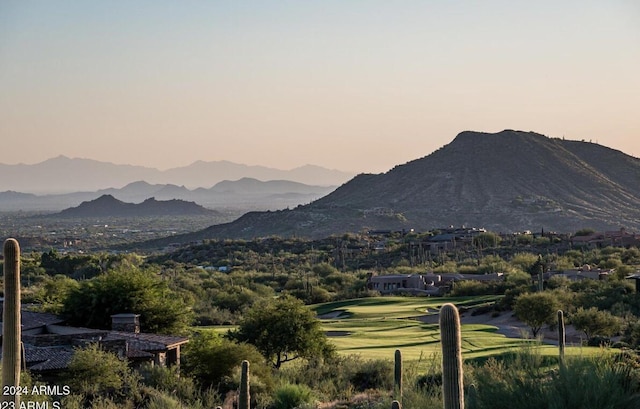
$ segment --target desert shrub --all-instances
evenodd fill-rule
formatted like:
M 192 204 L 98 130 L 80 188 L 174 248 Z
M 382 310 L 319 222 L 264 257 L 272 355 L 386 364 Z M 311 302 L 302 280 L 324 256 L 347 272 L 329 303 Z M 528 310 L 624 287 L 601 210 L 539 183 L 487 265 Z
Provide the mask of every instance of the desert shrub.
M 484 295 L 489 294 L 491 290 L 490 286 L 483 282 L 472 280 L 466 280 L 464 281 L 456 282 L 452 290 L 451 295 L 455 297 L 462 296 L 467 296 Z
M 526 349 L 502 359 L 491 358 L 472 370 L 477 393 L 477 404 L 473 409 L 508 409 L 512 408 L 527 409 L 549 408 L 556 409 L 619 409 L 640 407 L 640 370 L 638 369 L 637 358 L 620 355 L 607 354 L 596 357 L 568 357 L 563 366 L 558 367 L 543 359 L 536 349 Z
M 465 265 L 459 264 L 458 267 L 458 273 L 461 274 L 483 274 L 486 272 L 484 271 L 479 271 L 479 266 L 478 268 L 477 264 L 471 265 Z
M 458 272 L 458 266 L 456 262 L 450 261 L 448 261 L 443 264 L 434 268 L 433 271 L 434 274 L 457 274 Z
M 621 328 L 621 323 L 619 318 L 606 311 L 601 311 L 594 307 L 586 309 L 579 307 L 576 312 L 570 315 L 570 320 L 576 329 L 584 332 L 587 338 L 590 339 L 595 336 L 608 337 L 615 335 Z
M 563 310 L 566 315 L 574 313 L 578 305 L 576 294 L 572 292 L 568 291 L 564 288 L 561 288 L 550 291 L 556 299 L 558 303 L 559 309 Z
M 358 369 L 352 374 L 351 382 L 356 391 L 364 391 L 370 389 L 384 389 L 389 390 L 393 388 L 393 364 L 390 360 L 380 359 L 364 361 Z
M 528 271 L 538 259 L 537 255 L 530 253 L 520 252 L 513 255 L 509 262 L 513 266 L 521 271 Z M 527 236 L 530 242 L 532 241 L 532 236 L 528 235 Z M 525 236 L 522 235 L 518 237 Z
M 200 393 L 192 378 L 182 375 L 181 377 L 176 366 L 169 368 L 156 365 L 144 365 L 139 371 L 142 377 L 144 384 L 152 387 L 161 391 L 170 393 L 178 399 L 182 401 L 193 403 L 200 398 Z
M 113 409 L 132 408 L 135 406 L 130 402 L 125 402 L 124 404 L 121 402 L 115 402 L 111 399 L 106 397 L 96 397 L 91 403 L 90 409 Z
M 636 268 L 630 265 L 621 265 L 617 267 L 616 266 L 614 277 L 620 280 L 623 280 L 628 276 L 636 272 Z
M 255 292 L 245 287 L 235 286 L 226 286 L 215 294 L 215 296 L 212 300 L 212 305 L 223 310 L 228 310 L 234 313 L 250 306 L 259 298 Z
M 352 376 L 355 370 L 362 365 L 362 358 L 356 355 L 337 355 L 329 359 L 317 359 L 307 360 L 290 366 L 282 367 L 278 373 L 279 378 L 282 382 L 296 384 L 304 384 L 313 389 L 321 400 L 328 401 L 339 399 L 343 399 L 353 388 L 351 381 Z
M 301 300 L 306 304 L 314 304 L 327 302 L 331 301 L 333 297 L 331 293 L 325 289 L 320 287 L 313 287 L 309 289 L 302 288 L 287 290 L 286 293 L 295 297 Z
M 623 409 L 640 407 L 640 399 L 637 368 L 636 369 L 622 358 L 611 356 L 589 357 L 572 358 L 556 372 L 552 373 L 551 379 L 547 386 L 546 394 L 549 407 L 561 409 L 567 408 L 598 409 Z
M 531 287 L 530 285 L 522 285 L 508 289 L 504 292 L 504 296 L 500 302 L 500 308 L 504 310 L 512 309 L 516 299 L 522 294 L 526 293 L 530 291 Z
M 502 359 L 490 358 L 481 366 L 474 369 L 475 384 L 477 388 L 476 405 L 478 409 L 509 409 L 513 408 L 526 409 L 537 409 L 546 407 L 545 398 L 542 384 L 545 374 L 541 362 L 540 355 L 533 351 L 524 350 L 518 354 Z
M 320 359 L 306 361 L 280 369 L 278 376 L 282 383 L 303 384 L 313 389 L 317 398 L 326 401 L 350 399 L 355 393 L 377 389 L 388 391 L 393 390 L 393 363 L 391 359 L 365 360 L 357 355 L 349 355 L 345 356 L 337 356 L 324 360 Z
M 554 289 L 567 288 L 570 286 L 571 282 L 567 277 L 558 275 L 557 276 L 553 276 L 548 279 L 547 282 L 547 287 L 545 288 L 552 290 Z
M 512 288 L 520 286 L 527 286 L 532 284 L 531 275 L 520 270 L 515 270 L 506 274 L 505 283 L 505 288 Z
M 631 248 L 624 250 L 621 256 L 622 262 L 628 265 L 631 264 L 640 264 L 640 250 L 636 247 L 631 247 Z
M 327 290 L 321 287 L 313 287 L 308 302 L 312 304 L 329 302 L 333 300 L 333 295 Z
M 207 299 L 206 301 L 198 303 L 194 308 L 195 316 L 195 325 L 200 326 L 223 325 L 235 325 L 240 318 L 240 311 L 233 312 L 229 310 L 210 305 Z
M 355 277 L 351 275 L 339 272 L 335 272 L 325 276 L 321 279 L 321 283 L 322 287 L 332 292 L 338 292 L 346 286 L 351 285 L 355 281 Z
M 76 350 L 67 370 L 66 382 L 74 393 L 84 396 L 85 402 L 90 402 L 99 398 L 109 399 L 119 403 L 131 399 L 139 399 L 139 376 L 130 369 L 126 361 L 122 361 L 113 353 L 101 350 L 99 346 L 93 344 L 85 348 Z
M 292 384 L 288 383 L 280 386 L 275 390 L 273 405 L 274 409 L 291 409 L 298 408 L 303 405 L 312 403 L 314 399 L 313 391 L 307 386 L 303 384 Z
M 623 340 L 628 343 L 632 347 L 637 348 L 640 344 L 640 320 L 634 320 L 629 322 L 626 328 L 624 333 Z
M 203 332 L 194 336 L 186 346 L 183 354 L 181 366 L 185 373 L 197 380 L 199 387 L 204 390 L 212 387 L 224 392 L 236 388 L 237 384 L 234 380 L 235 370 L 239 368 L 243 360 L 249 360 L 251 364 L 252 388 L 257 391 L 258 380 L 267 389 L 272 388 L 272 378 L 271 371 L 260 352 L 252 345 L 243 343 L 237 343 L 210 332 Z
M 313 266 L 312 269 L 313 272 L 323 278 L 327 277 L 333 274 L 338 272 L 338 270 L 330 264 L 328 263 L 320 263 L 318 264 Z
M 180 401 L 170 396 L 163 394 L 154 395 L 150 398 L 146 407 L 148 409 L 178 409 L 185 408 L 180 402 Z

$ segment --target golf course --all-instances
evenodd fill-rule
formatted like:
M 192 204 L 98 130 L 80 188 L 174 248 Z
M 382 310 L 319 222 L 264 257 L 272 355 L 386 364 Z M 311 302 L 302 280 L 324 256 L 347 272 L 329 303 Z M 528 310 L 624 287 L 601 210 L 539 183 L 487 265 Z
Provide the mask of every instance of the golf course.
M 497 318 L 495 314 L 475 314 L 474 309 L 495 303 L 500 296 L 484 296 L 451 298 L 443 297 L 390 297 L 359 298 L 357 299 L 327 303 L 311 306 L 321 320 L 325 331 L 340 354 L 356 354 L 368 359 L 383 358 L 392 358 L 396 349 L 401 349 L 404 359 L 411 361 L 440 353 L 440 337 L 438 325 L 439 307 L 448 302 L 454 303 L 461 311 L 462 331 L 462 352 L 465 360 L 484 359 L 490 356 L 497 356 L 509 353 L 522 347 L 536 345 L 543 355 L 558 355 L 558 350 L 552 339 L 532 340 L 526 326 L 516 320 L 511 311 L 502 312 Z M 567 355 L 589 355 L 603 353 L 601 348 L 568 344 Z M 492 324 L 493 322 L 508 323 L 503 328 Z

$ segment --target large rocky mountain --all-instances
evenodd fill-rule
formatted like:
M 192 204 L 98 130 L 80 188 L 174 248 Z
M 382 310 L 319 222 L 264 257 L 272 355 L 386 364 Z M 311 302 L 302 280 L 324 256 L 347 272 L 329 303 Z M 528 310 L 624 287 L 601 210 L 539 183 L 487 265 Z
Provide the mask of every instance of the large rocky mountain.
M 499 232 L 514 232 L 523 230 L 573 232 L 582 228 L 640 230 L 640 159 L 597 144 L 552 138 L 531 132 L 506 130 L 498 133 L 462 132 L 449 144 L 427 156 L 396 167 L 384 174 L 360 174 L 328 195 L 307 205 L 284 211 L 249 213 L 231 223 L 214 226 L 188 236 L 189 240 L 215 237 L 246 238 L 274 235 L 308 237 L 324 237 L 329 235 L 373 229 L 414 229 L 421 231 L 450 225 L 480 227 Z

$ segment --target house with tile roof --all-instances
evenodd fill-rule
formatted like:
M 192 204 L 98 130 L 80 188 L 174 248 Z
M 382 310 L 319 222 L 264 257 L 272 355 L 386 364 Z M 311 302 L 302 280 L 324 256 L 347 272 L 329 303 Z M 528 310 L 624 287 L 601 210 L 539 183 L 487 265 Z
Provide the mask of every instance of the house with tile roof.
M 113 352 L 122 359 L 126 359 L 135 367 L 145 363 L 164 366 L 180 365 L 180 347 L 188 342 L 188 338 L 179 336 L 154 334 L 140 332 L 139 314 L 118 314 L 112 315 L 112 330 L 104 330 L 66 326 L 63 318 L 53 314 L 34 312 L 23 309 L 21 313 L 22 329 L 22 339 L 24 347 L 24 361 L 27 369 L 32 372 L 44 375 L 51 374 L 66 369 L 71 361 L 75 349 L 94 343 L 98 344 L 105 350 Z

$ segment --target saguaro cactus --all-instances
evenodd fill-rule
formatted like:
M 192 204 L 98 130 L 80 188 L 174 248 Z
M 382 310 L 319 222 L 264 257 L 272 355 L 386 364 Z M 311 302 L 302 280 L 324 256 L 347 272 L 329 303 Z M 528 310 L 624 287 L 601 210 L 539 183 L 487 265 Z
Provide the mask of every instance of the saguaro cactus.
M 441 335 L 442 357 L 442 378 L 444 409 L 464 409 L 463 371 L 462 366 L 461 341 L 461 331 L 459 314 L 457 308 L 452 303 L 448 303 L 441 306 L 439 322 Z
M 475 409 L 477 406 L 477 400 L 478 402 L 477 394 L 477 390 L 475 384 L 471 384 L 467 389 L 466 397 L 465 400 L 465 404 L 467 408 L 471 409 Z
M 396 350 L 394 358 L 395 358 L 394 373 L 395 398 L 401 402 L 402 400 L 403 376 L 402 371 L 403 373 L 402 362 L 402 355 L 400 350 Z
M 10 393 L 3 393 L 2 400 L 16 403 L 13 407 L 19 407 L 19 393 L 12 393 L 19 385 L 21 362 L 21 351 L 20 278 L 20 250 L 19 243 L 14 239 L 7 239 L 4 243 L 4 291 L 2 357 L 2 390 Z
M 558 335 L 559 357 L 559 361 L 562 366 L 564 364 L 565 348 L 565 327 L 563 314 L 563 310 L 558 310 L 557 314 L 558 324 Z
M 544 264 L 543 259 L 541 254 L 540 256 L 539 254 L 537 263 L 538 284 L 538 291 L 540 292 L 544 291 Z
M 248 360 L 243 360 L 241 367 L 241 377 L 239 391 L 239 402 L 238 409 L 250 409 L 250 402 L 249 369 L 250 364 Z

